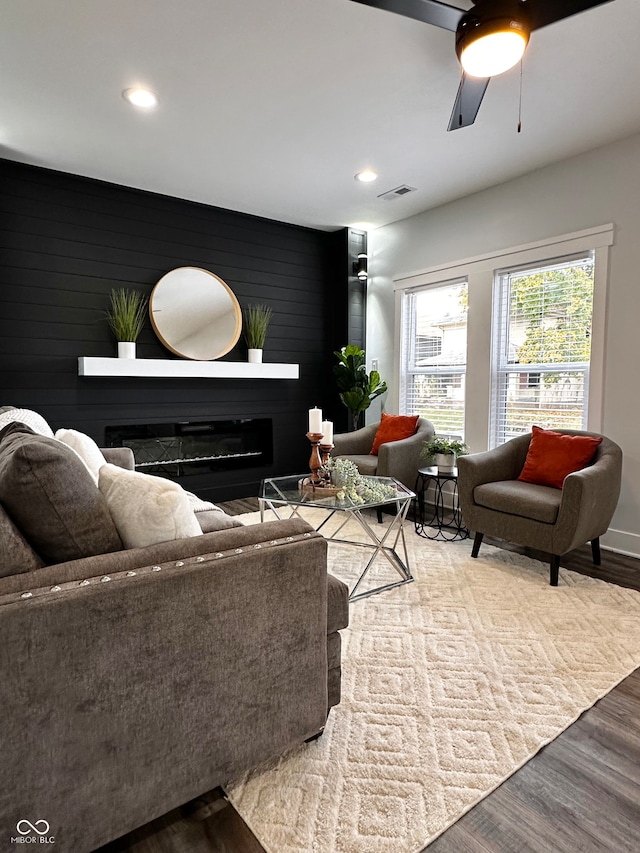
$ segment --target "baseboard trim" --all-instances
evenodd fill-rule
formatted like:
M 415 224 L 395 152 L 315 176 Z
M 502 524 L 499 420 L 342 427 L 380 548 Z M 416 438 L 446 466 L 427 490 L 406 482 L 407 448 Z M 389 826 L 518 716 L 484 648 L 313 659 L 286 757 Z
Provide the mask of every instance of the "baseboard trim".
M 610 528 L 605 535 L 601 538 L 600 542 L 603 549 L 629 557 L 640 559 L 640 535 Z

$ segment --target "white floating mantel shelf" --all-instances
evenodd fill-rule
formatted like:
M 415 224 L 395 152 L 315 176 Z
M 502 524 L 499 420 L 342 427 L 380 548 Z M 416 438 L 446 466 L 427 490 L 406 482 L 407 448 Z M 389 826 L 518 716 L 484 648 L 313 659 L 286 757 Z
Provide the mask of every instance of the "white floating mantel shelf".
M 78 375 L 88 377 L 137 377 L 182 378 L 249 379 L 299 379 L 299 365 L 282 363 L 260 363 L 217 361 L 201 361 L 170 359 L 134 359 L 94 357 L 78 357 Z

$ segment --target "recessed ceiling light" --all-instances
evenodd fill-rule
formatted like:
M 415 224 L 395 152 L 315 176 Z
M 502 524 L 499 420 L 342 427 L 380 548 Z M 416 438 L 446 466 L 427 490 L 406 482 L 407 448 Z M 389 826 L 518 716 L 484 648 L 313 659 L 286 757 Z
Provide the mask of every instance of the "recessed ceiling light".
M 365 169 L 357 173 L 354 177 L 354 179 L 360 182 L 371 182 L 377 180 L 378 174 L 374 171 L 369 169 Z
M 126 101 L 137 107 L 145 109 L 151 109 L 157 106 L 158 100 L 157 96 L 152 91 L 138 87 L 126 89 L 122 94 Z

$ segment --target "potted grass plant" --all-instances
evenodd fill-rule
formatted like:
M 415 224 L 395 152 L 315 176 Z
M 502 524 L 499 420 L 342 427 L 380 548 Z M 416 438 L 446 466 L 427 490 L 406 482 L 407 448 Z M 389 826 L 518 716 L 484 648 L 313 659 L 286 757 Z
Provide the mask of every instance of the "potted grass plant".
M 110 303 L 110 308 L 106 315 L 107 321 L 118 343 L 118 358 L 136 358 L 136 342 L 144 325 L 146 319 L 148 299 L 139 291 L 120 288 L 111 290 Z
M 272 316 L 272 309 L 268 306 L 264 304 L 250 304 L 244 310 L 243 334 L 248 351 L 248 361 L 251 363 L 262 363 L 263 350 L 267 332 Z
M 424 442 L 421 454 L 421 459 L 425 461 L 431 461 L 437 466 L 440 473 L 449 473 L 453 471 L 456 465 L 456 460 L 458 456 L 469 454 L 469 448 L 467 444 L 458 439 L 452 439 L 435 435 L 429 440 Z

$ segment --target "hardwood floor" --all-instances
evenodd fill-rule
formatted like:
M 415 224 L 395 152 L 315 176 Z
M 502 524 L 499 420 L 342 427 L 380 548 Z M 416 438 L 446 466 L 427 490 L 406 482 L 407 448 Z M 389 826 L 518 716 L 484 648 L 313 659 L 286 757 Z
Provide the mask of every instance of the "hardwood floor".
M 427 847 L 428 853 L 640 853 L 640 668 L 630 675 L 543 750 Z M 263 849 L 219 788 L 94 853 L 265 853 Z M 640 560 L 602 551 L 602 566 L 593 567 L 590 548 L 587 544 L 561 559 L 561 566 L 626 587 L 640 590 Z M 220 504 L 231 515 L 258 510 L 257 498 Z M 546 555 L 487 539 L 492 544 L 499 544 L 546 561 Z

